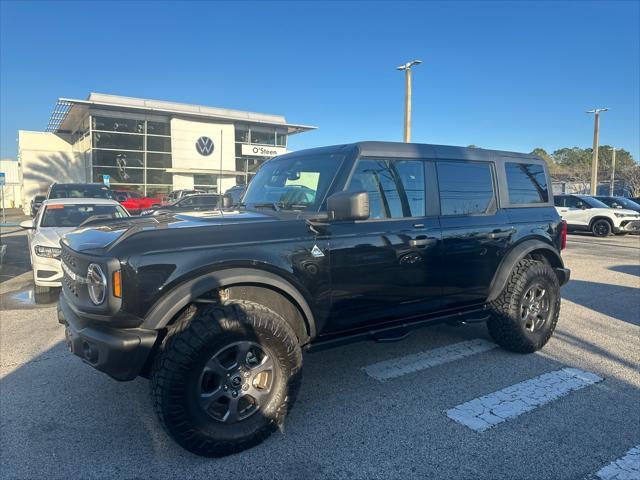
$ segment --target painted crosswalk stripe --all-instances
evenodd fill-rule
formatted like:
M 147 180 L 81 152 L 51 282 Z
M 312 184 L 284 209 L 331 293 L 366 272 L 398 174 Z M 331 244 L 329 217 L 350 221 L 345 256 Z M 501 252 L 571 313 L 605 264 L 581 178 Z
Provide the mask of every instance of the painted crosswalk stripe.
M 476 339 L 461 342 L 434 349 L 379 362 L 362 368 L 368 375 L 380 381 L 384 381 L 418 371 L 454 361 L 476 354 L 488 351 L 497 347 L 497 345 L 482 339 Z
M 572 392 L 602 381 L 598 375 L 573 368 L 564 368 L 562 369 L 544 374 L 472 400 L 457 406 L 447 411 L 447 416 L 455 421 L 472 429 L 481 432 L 501 423 L 562 397 Z
M 637 445 L 626 452 L 625 455 L 599 470 L 596 474 L 596 477 L 602 480 L 636 480 L 640 479 L 640 445 Z

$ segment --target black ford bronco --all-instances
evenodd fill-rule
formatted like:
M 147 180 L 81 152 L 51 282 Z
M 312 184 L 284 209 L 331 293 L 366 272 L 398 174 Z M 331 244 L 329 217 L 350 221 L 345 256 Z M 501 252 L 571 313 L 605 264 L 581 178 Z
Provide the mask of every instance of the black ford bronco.
M 301 382 L 302 351 L 354 339 L 395 339 L 412 327 L 443 321 L 485 321 L 492 339 L 507 350 L 529 354 L 544 346 L 555 329 L 560 307 L 560 287 L 570 278 L 559 253 L 566 243 L 566 226 L 554 209 L 546 163 L 536 156 L 475 148 L 370 142 L 298 151 L 269 160 L 260 168 L 237 208 L 114 220 L 86 226 L 67 235 L 62 241 L 63 289 L 59 304 L 59 319 L 65 326 L 69 349 L 90 365 L 119 380 L 150 377 L 152 400 L 162 425 L 179 444 L 198 455 L 221 456 L 255 446 L 279 426 L 294 402 Z

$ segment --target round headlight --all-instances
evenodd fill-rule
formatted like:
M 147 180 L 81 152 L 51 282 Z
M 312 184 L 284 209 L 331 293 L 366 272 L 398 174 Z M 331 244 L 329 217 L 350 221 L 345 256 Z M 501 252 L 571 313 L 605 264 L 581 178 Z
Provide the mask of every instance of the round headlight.
M 92 263 L 88 266 L 87 277 L 88 292 L 91 300 L 95 305 L 101 304 L 105 299 L 107 288 L 107 279 L 100 266 Z

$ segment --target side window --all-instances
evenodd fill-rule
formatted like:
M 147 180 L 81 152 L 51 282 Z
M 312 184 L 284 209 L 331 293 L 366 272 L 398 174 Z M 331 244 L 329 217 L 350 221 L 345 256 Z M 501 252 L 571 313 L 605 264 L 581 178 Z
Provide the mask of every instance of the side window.
M 193 196 L 192 198 L 188 198 L 184 200 L 179 203 L 179 206 L 183 207 L 187 206 L 191 206 L 195 204 Z
M 490 212 L 496 205 L 491 164 L 487 162 L 437 162 L 437 169 L 440 197 L 441 215 L 461 215 L 484 214 Z
M 548 194 L 547 183 L 545 173 L 542 165 L 538 164 L 531 164 L 507 162 L 505 166 L 510 205 L 522 205 L 548 202 Z
M 562 207 L 566 206 L 564 204 L 565 197 L 561 196 L 557 196 L 555 197 L 554 198 L 554 205 L 557 207 Z
M 576 208 L 580 209 L 584 207 L 589 208 L 583 201 L 576 197 L 570 196 L 571 197 L 566 197 L 565 206 L 569 208 Z
M 370 219 L 391 218 L 416 217 L 425 216 L 425 199 L 424 162 L 417 160 L 402 160 L 366 159 L 358 162 L 348 187 L 348 191 L 354 192 L 365 191 L 369 194 L 370 214 Z

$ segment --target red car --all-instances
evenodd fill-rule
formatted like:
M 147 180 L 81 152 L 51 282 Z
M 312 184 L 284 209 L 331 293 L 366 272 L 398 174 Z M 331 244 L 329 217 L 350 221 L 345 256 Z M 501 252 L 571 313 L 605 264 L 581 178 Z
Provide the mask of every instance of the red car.
M 115 191 L 114 189 L 115 199 L 123 205 L 130 213 L 134 215 L 138 214 L 143 210 L 162 205 L 162 201 L 160 198 L 146 197 L 135 191 Z

